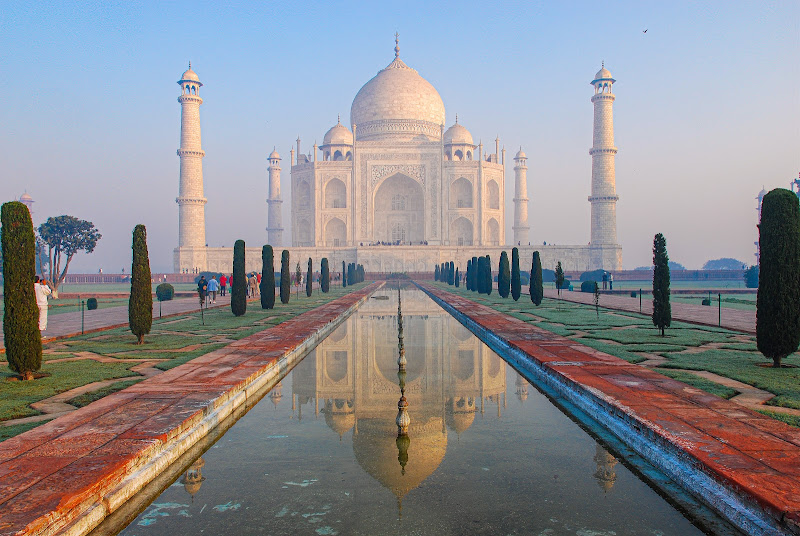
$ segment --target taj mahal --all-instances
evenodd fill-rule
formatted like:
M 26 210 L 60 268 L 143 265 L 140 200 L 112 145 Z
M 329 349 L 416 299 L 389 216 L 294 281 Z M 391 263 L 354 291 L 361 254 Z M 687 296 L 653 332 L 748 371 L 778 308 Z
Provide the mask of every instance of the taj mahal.
M 436 88 L 402 60 L 396 38 L 393 60 L 359 90 L 352 103 L 348 126 L 340 120 L 325 133 L 322 144 L 303 150 L 299 137 L 289 154 L 291 190 L 291 237 L 283 231 L 281 187 L 281 157 L 275 150 L 268 156 L 267 219 L 265 242 L 277 250 L 288 249 L 293 263 L 312 257 L 315 267 L 326 256 L 335 268 L 345 262 L 362 264 L 367 272 L 432 272 L 437 264 L 452 260 L 463 269 L 470 257 L 487 254 L 498 260 L 501 251 L 518 245 L 524 270 L 534 250 L 540 251 L 543 267 L 552 269 L 559 260 L 566 270 L 622 269 L 622 254 L 616 231 L 615 153 L 612 108 L 614 79 L 604 65 L 592 80 L 594 113 L 591 185 L 591 224 L 589 245 L 531 245 L 528 211 L 527 154 L 521 149 L 513 156 L 514 188 L 513 238 L 506 237 L 506 152 L 497 138 L 491 148 L 475 142 L 471 132 L 457 120 L 446 129 L 445 105 Z M 202 162 L 199 110 L 203 101 L 199 94 L 202 83 L 190 65 L 180 78 L 181 125 L 179 204 L 179 245 L 174 251 L 174 271 L 232 271 L 232 248 L 206 246 Z M 261 270 L 261 244 L 250 244 L 246 251 L 246 270 Z

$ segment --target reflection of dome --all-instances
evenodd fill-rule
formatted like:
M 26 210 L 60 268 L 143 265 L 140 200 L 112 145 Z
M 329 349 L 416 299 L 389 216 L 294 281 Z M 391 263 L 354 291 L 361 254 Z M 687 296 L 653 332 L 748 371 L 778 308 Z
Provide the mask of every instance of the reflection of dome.
M 351 107 L 350 122 L 356 125 L 356 139 L 372 139 L 404 137 L 413 138 L 421 134 L 438 140 L 445 120 L 445 108 L 442 100 L 435 87 L 397 57 L 390 64 L 362 87 L 355 97 Z
M 465 397 L 458 397 L 460 398 L 448 400 L 446 415 L 446 422 L 447 426 L 459 435 L 468 429 L 474 421 L 476 409 L 474 399 Z
M 353 145 L 353 136 L 349 129 L 337 122 L 325 135 L 323 141 L 323 145 L 328 145 L 332 144 L 337 145 Z
M 184 485 L 184 490 L 193 497 L 200 489 L 205 478 L 201 475 L 201 470 L 205 463 L 202 457 L 196 460 L 187 470 L 181 481 Z
M 340 438 L 351 429 L 355 426 L 355 416 L 352 401 L 348 400 L 347 401 L 339 399 L 334 400 L 326 399 L 324 409 L 325 421 L 329 428 L 338 434 Z
M 457 122 L 445 131 L 444 136 L 444 144 L 463 144 L 474 145 L 471 133 L 464 127 Z
M 594 458 L 597 468 L 594 476 L 599 486 L 606 492 L 610 491 L 616 480 L 617 476 L 614 467 L 618 463 L 615 457 L 609 453 L 598 443 L 596 446 L 596 454 Z
M 397 428 L 392 418 L 371 418 L 358 420 L 358 433 L 353 436 L 353 448 L 356 459 L 363 469 L 383 486 L 400 498 L 419 485 L 438 468 L 445 456 L 448 437 L 441 431 L 442 425 L 440 418 L 431 418 L 424 424 L 414 424 L 413 419 L 408 434 L 410 440 L 407 451 L 408 459 L 404 469 L 398 460 Z

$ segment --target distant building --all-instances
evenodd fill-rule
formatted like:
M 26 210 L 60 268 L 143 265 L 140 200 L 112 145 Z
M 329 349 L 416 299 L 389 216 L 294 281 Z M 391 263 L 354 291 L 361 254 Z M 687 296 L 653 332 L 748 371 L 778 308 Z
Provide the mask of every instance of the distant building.
M 26 205 L 32 217 L 33 213 L 32 208 L 33 203 L 35 202 L 31 196 L 26 192 L 20 196 L 19 201 L 20 202 Z

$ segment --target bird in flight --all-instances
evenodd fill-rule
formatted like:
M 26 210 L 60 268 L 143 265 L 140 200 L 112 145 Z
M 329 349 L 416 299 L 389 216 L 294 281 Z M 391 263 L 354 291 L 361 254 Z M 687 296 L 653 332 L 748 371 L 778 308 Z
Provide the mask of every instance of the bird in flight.
M 644 33 L 647 33 L 648 29 L 646 29 L 642 32 Z

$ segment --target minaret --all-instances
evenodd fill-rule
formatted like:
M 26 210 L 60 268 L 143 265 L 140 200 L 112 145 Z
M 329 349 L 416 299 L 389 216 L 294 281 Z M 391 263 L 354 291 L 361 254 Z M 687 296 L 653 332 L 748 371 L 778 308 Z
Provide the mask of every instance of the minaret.
M 515 208 L 513 229 L 514 233 L 514 244 L 524 245 L 530 241 L 530 227 L 528 223 L 528 207 L 527 186 L 527 158 L 521 147 L 514 159 L 515 163 L 515 191 L 514 204 Z
M 592 157 L 592 174 L 591 195 L 588 199 L 591 204 L 591 246 L 617 245 L 616 204 L 619 198 L 616 194 L 615 185 L 615 156 L 617 149 L 614 144 L 612 105 L 615 99 L 611 88 L 615 81 L 603 65 L 591 83 L 595 89 L 595 93 L 591 100 L 594 105 L 593 145 L 589 152 Z
M 268 243 L 274 247 L 283 245 L 282 208 L 282 202 L 280 194 L 280 157 L 275 149 L 269 156 L 269 198 L 267 199 L 268 207 Z
M 205 154 L 201 147 L 201 136 L 199 108 L 203 101 L 199 95 L 199 88 L 203 85 L 189 63 L 189 69 L 184 72 L 178 83 L 181 87 L 181 96 L 177 99 L 181 104 L 181 134 L 180 147 L 177 152 L 180 159 L 180 175 L 179 196 L 175 199 L 179 206 L 179 248 L 206 248 L 204 206 L 208 201 L 203 195 L 203 182 L 202 159 Z M 192 255 L 196 266 L 181 266 L 183 267 L 204 269 L 204 266 L 198 266 L 199 257 Z M 181 255 L 188 262 L 189 257 Z

